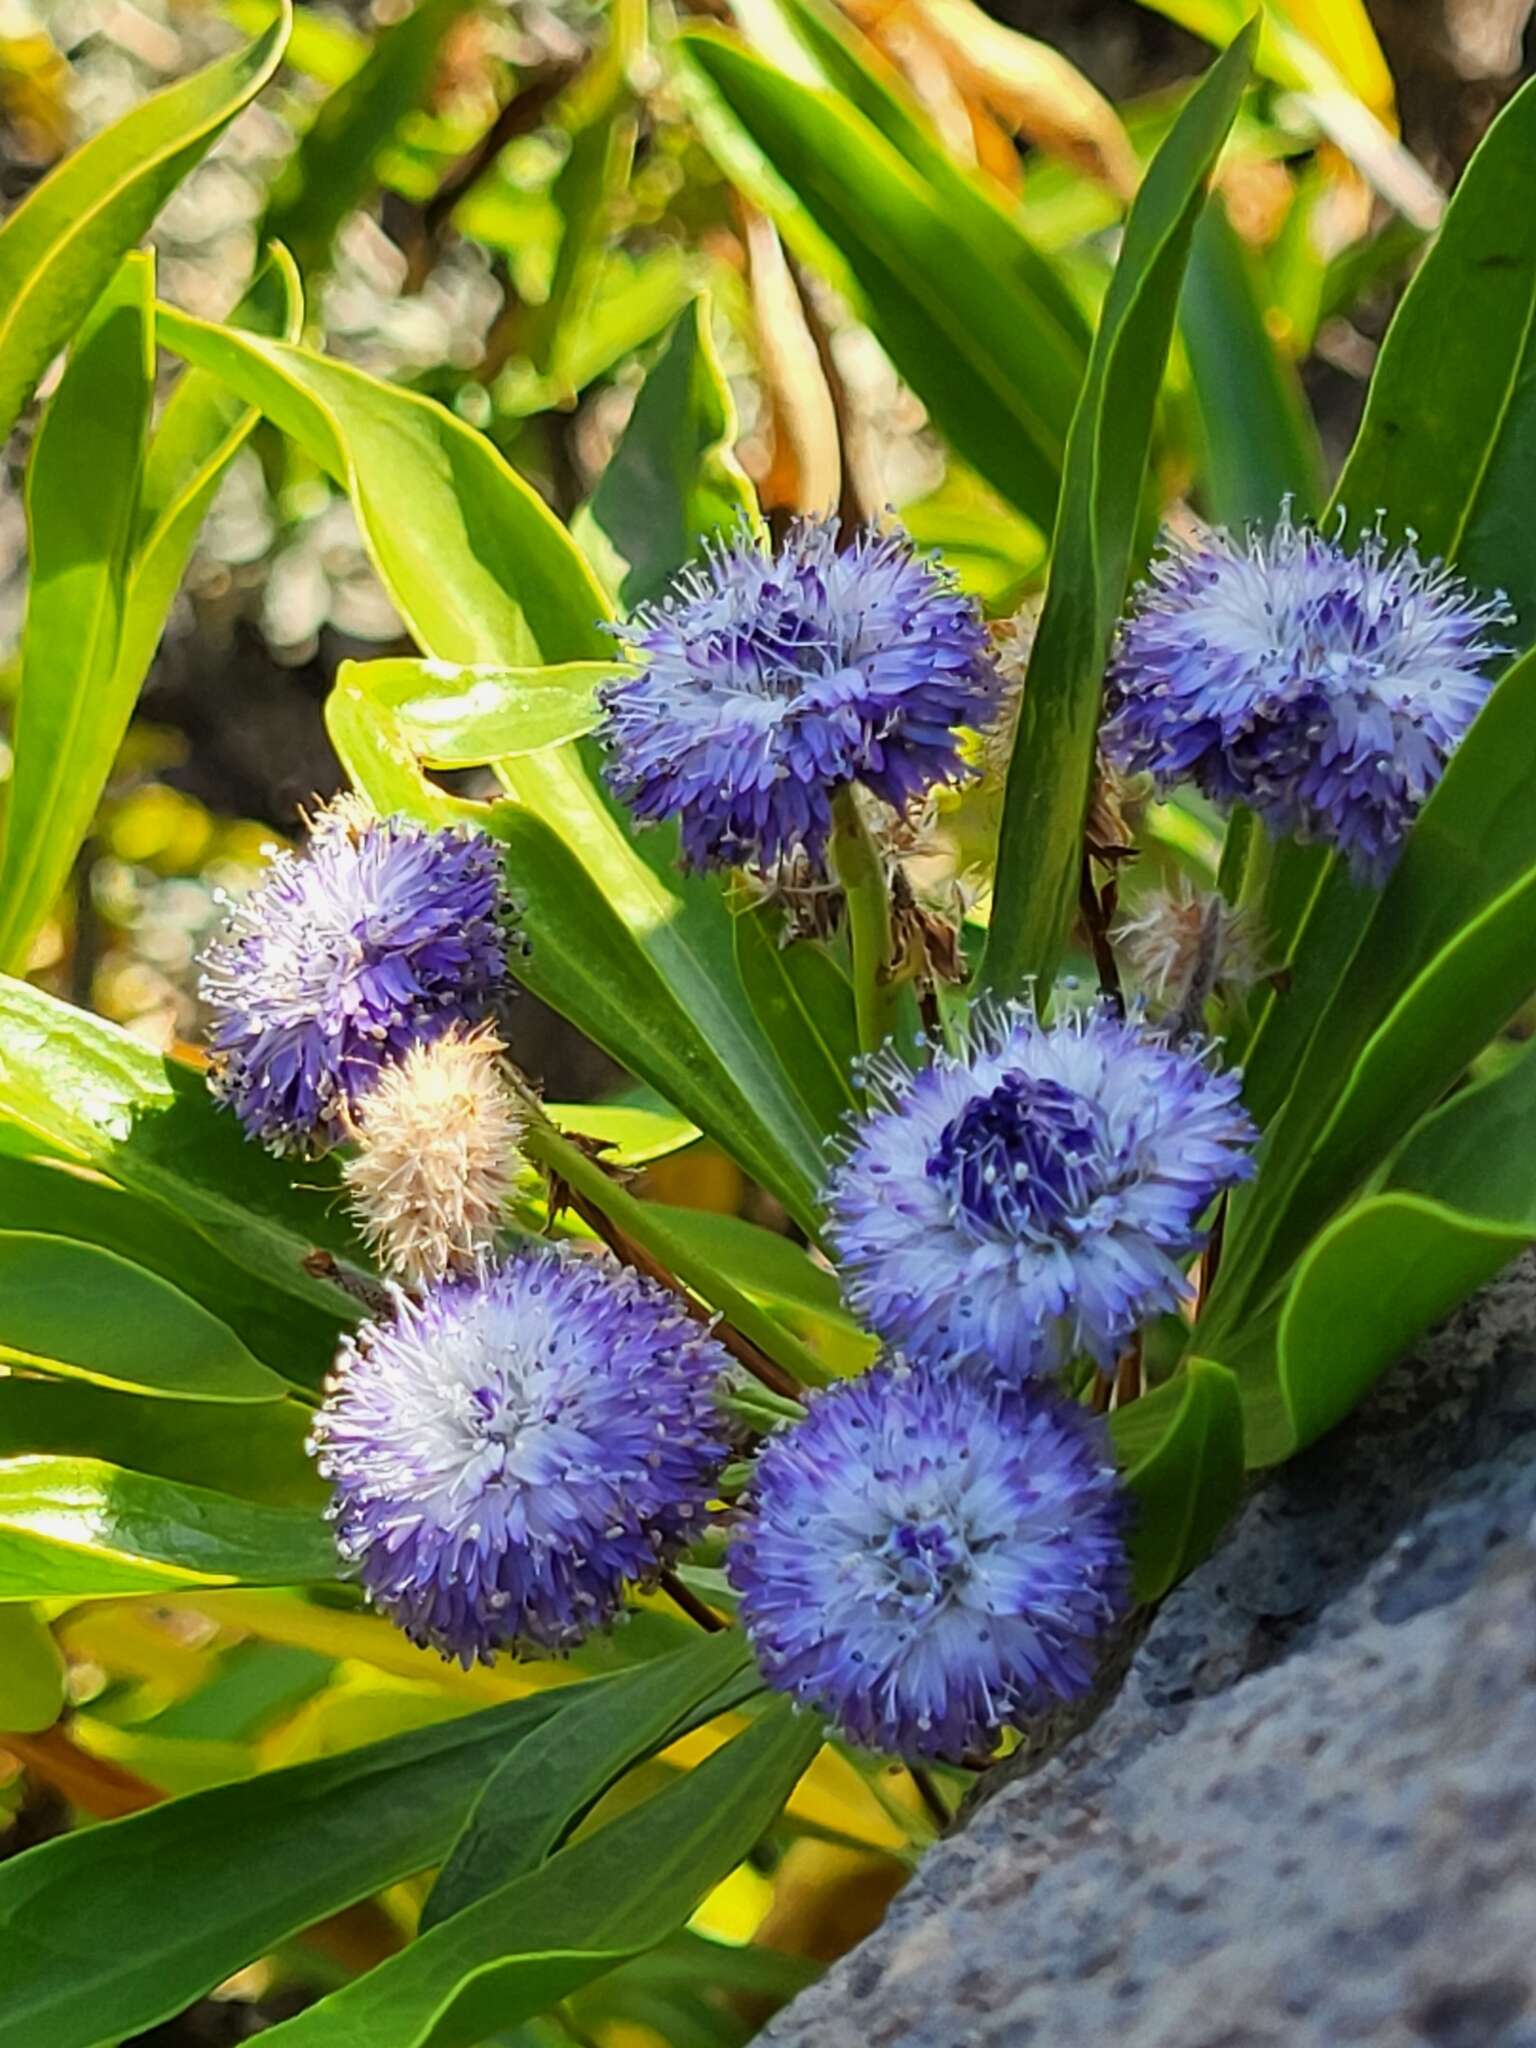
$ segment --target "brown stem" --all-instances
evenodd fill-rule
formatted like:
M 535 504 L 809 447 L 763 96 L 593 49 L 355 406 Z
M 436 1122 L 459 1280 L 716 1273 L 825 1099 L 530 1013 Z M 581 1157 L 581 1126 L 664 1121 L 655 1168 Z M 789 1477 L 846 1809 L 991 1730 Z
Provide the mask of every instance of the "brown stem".
M 921 1799 L 924 1806 L 940 1833 L 947 1831 L 953 1820 L 953 1815 L 928 1770 L 921 1765 L 908 1765 L 911 1780 Z
M 799 1400 L 805 1391 L 793 1377 L 726 1321 L 714 1317 L 665 1266 L 618 1227 L 583 1194 L 566 1186 L 566 1200 L 622 1262 L 674 1293 L 692 1318 L 713 1328 L 714 1335 L 733 1358 L 770 1390 L 790 1400 Z
M 304 1271 L 311 1277 L 329 1283 L 363 1308 L 374 1319 L 389 1315 L 393 1306 L 392 1298 L 386 1289 L 366 1276 L 348 1271 L 342 1267 L 330 1252 L 319 1247 L 305 1256 L 301 1263 Z
M 1090 940 L 1101 993 L 1119 1015 L 1125 1014 L 1124 996 L 1117 962 L 1109 936 L 1109 913 L 1094 884 L 1089 855 L 1084 852 L 1080 877 L 1079 906 Z
M 713 1633 L 726 1631 L 728 1624 L 684 1584 L 671 1570 L 661 1572 L 659 1583 L 662 1589 L 680 1610 L 706 1632 Z
M 1220 1265 L 1228 1212 L 1228 1198 L 1223 1194 L 1199 1264 L 1195 1311 L 1195 1321 L 1199 1319 L 1215 1283 Z
M 1107 1405 L 1111 1411 L 1125 1406 L 1142 1396 L 1146 1387 L 1142 1335 L 1138 1332 L 1133 1338 L 1117 1364 Z

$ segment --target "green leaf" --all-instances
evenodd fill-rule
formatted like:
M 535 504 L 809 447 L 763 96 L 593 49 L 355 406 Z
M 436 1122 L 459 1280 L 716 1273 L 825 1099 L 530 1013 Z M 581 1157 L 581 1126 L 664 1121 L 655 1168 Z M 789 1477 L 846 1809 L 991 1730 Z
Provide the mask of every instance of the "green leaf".
M 1196 225 L 1180 309 L 1180 320 L 1205 442 L 1206 505 L 1211 518 L 1239 532 L 1255 521 L 1272 522 L 1283 499 L 1293 498 L 1298 518 L 1313 515 L 1322 503 L 1322 452 L 1293 361 L 1280 353 L 1265 324 L 1257 265 L 1229 222 L 1223 204 L 1208 204 Z
M 1462 178 L 1436 238 L 1410 285 L 1382 346 L 1357 439 L 1339 483 L 1336 500 L 1359 525 L 1381 516 L 1394 539 L 1415 531 L 1424 556 L 1443 556 L 1484 592 L 1502 587 L 1516 609 L 1515 643 L 1524 648 L 1536 637 L 1536 543 L 1529 518 L 1529 480 L 1536 457 L 1536 86 L 1529 82 L 1492 125 Z
M 35 1455 L 91 1460 L 270 1505 L 322 1511 L 330 1494 L 304 1449 L 315 1411 L 293 1398 L 243 1406 L 234 1429 L 228 1403 L 157 1399 L 116 1392 L 79 1380 L 12 1377 L 0 1382 L 0 1458 Z
M 329 1529 L 319 1513 L 264 1505 L 106 1464 L 100 1460 L 39 1455 L 14 1458 L 0 1464 L 0 1600 L 58 1597 L 82 1598 L 223 1585 L 286 1585 L 335 1579 L 339 1567 Z
M 762 1688 L 746 1638 L 734 1630 L 704 1638 L 693 1646 L 636 1668 L 580 1701 L 518 1745 L 490 1777 L 423 1910 L 419 1929 L 423 1933 L 543 1863 L 626 1770 Z
M 783 943 L 778 916 L 764 907 L 741 912 L 735 919 L 736 961 L 741 980 L 766 1037 L 774 1044 L 804 1104 L 820 1129 L 830 1136 L 861 1103 L 851 1076 L 858 1051 L 853 989 L 846 975 L 825 949 L 812 940 Z
M 712 27 L 689 28 L 676 38 L 682 84 L 702 136 L 728 176 L 774 218 L 791 246 L 853 296 L 900 373 L 920 395 L 936 426 L 963 459 L 1043 530 L 1054 515 L 1068 426 L 1083 370 L 1081 323 L 1064 317 L 1059 286 L 1041 288 L 1043 261 L 1009 220 L 984 200 L 961 206 L 951 182 L 936 185 L 844 96 L 806 86 Z
M 0 1230 L 0 1356 L 32 1368 L 86 1378 L 102 1385 L 174 1398 L 243 1403 L 281 1399 L 285 1391 L 283 1380 L 259 1361 L 228 1326 L 163 1279 L 100 1247 L 30 1231 Z
M 264 413 L 349 492 L 365 545 L 406 625 L 425 653 L 450 662 L 521 665 L 611 657 L 612 645 L 600 628 L 609 604 L 576 547 L 540 498 L 485 439 L 433 401 L 302 348 L 206 323 L 161 306 L 157 331 L 163 344 L 219 378 Z
M 1536 985 L 1536 952 L 1526 921 L 1536 890 L 1536 817 L 1528 798 L 1528 766 L 1536 724 L 1536 652 L 1505 673 L 1429 799 L 1380 898 L 1366 896 L 1367 928 L 1335 985 L 1301 1062 L 1288 1101 L 1269 1132 L 1259 1179 L 1241 1210 L 1241 1228 L 1230 1241 L 1204 1326 L 1224 1335 L 1280 1281 L 1309 1238 L 1449 1085 Z
M 259 239 L 285 243 L 305 273 L 325 267 L 335 235 L 350 212 L 365 203 L 375 186 L 377 161 L 401 124 L 432 88 L 440 46 L 471 0 L 420 0 L 412 12 L 378 35 L 365 62 L 331 93 L 320 108 L 278 181 Z
M 322 1378 L 350 1319 L 336 1293 L 336 1308 L 322 1308 L 259 1281 L 254 1274 L 224 1258 L 212 1244 L 162 1203 L 135 1195 L 93 1173 L 82 1173 L 68 1162 L 12 1156 L 0 1148 L 0 1216 L 24 1219 L 30 1229 L 100 1247 L 167 1280 L 222 1322 L 236 1328 L 253 1353 L 287 1380 L 311 1388 Z M 11 1131 L 25 1143 L 25 1135 L 14 1126 L 0 1124 L 0 1137 Z
M 1145 1397 L 1116 1411 L 1110 1420 L 1115 1451 L 1137 1505 L 1132 1540 L 1133 1589 L 1141 1603 L 1160 1598 L 1212 1551 L 1241 1499 L 1244 1485 L 1244 1418 L 1237 1380 L 1223 1365 L 1195 1356 L 1169 1381 Z
M 34 939 L 66 882 L 127 726 L 137 683 L 125 700 L 114 686 L 124 615 L 128 569 L 153 387 L 153 265 L 147 254 L 127 258 L 81 330 L 37 434 L 27 481 L 29 584 L 14 735 L 15 760 L 0 868 L 0 967 L 24 967 Z
M 248 46 L 142 102 L 69 156 L 23 200 L 0 229 L 0 434 L 3 440 L 40 376 L 105 288 L 124 254 L 141 237 L 171 192 L 237 114 L 273 76 L 292 21 L 288 0 L 283 0 L 276 20 Z
M 785 1701 L 777 1701 L 747 1730 L 659 1794 L 418 1938 L 409 1948 L 271 2032 L 274 2048 L 456 2048 L 546 2010 L 579 1985 L 658 1943 L 684 1922 L 697 1903 L 749 1853 L 769 1827 L 820 1744 L 819 1728 Z
M 231 1260 L 279 1289 L 334 1315 L 346 1306 L 336 1291 L 305 1274 L 302 1261 L 317 1245 L 354 1260 L 358 1247 L 334 1198 L 338 1183 L 334 1161 L 305 1162 L 294 1173 L 245 1140 L 236 1120 L 215 1106 L 201 1074 L 155 1053 L 130 1034 L 24 984 L 0 975 L 0 1113 L 65 1153 L 180 1213 Z
M 1071 430 L 1049 579 L 1007 783 L 989 939 L 981 970 L 982 985 L 1006 997 L 1017 994 L 1033 977 L 1049 989 L 1075 912 L 1103 674 L 1113 628 L 1122 603 L 1141 502 L 1147 451 L 1186 260 L 1209 177 L 1248 78 L 1254 30 L 1239 35 L 1192 95 L 1150 166 L 1131 210 Z
M 596 694 L 601 684 L 619 671 L 619 663 L 579 662 L 524 668 L 455 664 L 429 659 L 390 658 L 361 663 L 342 663 L 336 686 L 356 690 L 387 714 L 400 739 L 425 766 L 442 770 L 478 765 L 500 758 L 512 758 L 581 737 L 593 729 L 601 716 Z
M 48 1626 L 25 1605 L 0 1605 L 0 1731 L 35 1733 L 52 1726 L 64 1709 L 67 1697 L 67 1666 Z
M 481 1783 L 509 1747 L 588 1691 L 579 1686 L 539 1694 L 331 1757 L 177 1800 L 134 1817 L 56 1839 L 0 1865 L 0 2048 L 102 2048 L 159 2022 L 306 1927 L 437 1861 L 449 1848 Z
M 760 528 L 755 492 L 733 454 L 737 431 L 735 408 L 711 336 L 710 300 L 702 294 L 678 320 L 641 388 L 625 431 L 592 496 L 572 520 L 572 532 L 626 613 L 660 596 L 677 571 L 700 553 L 702 542 Z
M 242 407 L 220 382 L 197 371 L 180 377 L 163 408 L 147 448 L 139 497 L 139 523 L 129 570 L 117 664 L 111 685 L 112 702 L 130 706 L 148 671 L 207 510 L 231 462 L 259 417 L 254 409 Z M 292 340 L 302 327 L 303 305 L 297 274 L 285 251 L 275 250 L 263 265 L 231 317 L 233 325 Z
M 1261 1447 L 1270 1459 L 1288 1456 L 1339 1423 L 1412 1342 L 1536 1239 L 1536 1063 L 1527 1052 L 1495 1080 L 1462 1091 L 1418 1125 L 1394 1161 L 1382 1191 L 1349 1209 L 1315 1239 L 1296 1268 L 1280 1317 L 1275 1367 L 1287 1428 Z

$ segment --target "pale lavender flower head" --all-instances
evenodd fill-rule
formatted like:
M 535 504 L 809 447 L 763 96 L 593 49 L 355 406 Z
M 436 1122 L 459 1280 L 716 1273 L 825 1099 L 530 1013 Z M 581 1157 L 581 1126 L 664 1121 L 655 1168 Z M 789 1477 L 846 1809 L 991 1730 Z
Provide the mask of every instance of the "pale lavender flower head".
M 1128 1607 L 1127 1502 L 1097 1421 L 1051 1395 L 966 1375 L 937 1375 L 896 1363 L 816 1396 L 805 1421 L 771 1437 L 759 1455 L 744 1522 L 727 1552 L 727 1574 L 741 1596 L 741 1617 L 768 1683 L 829 1714 L 855 1743 L 903 1755 L 957 1758 L 990 1750 L 998 1731 L 1083 1694 L 1090 1687 L 1103 1634 Z
M 1438 562 L 1423 563 L 1412 545 L 1390 550 L 1380 532 L 1365 532 L 1352 552 L 1306 525 L 1295 525 L 1286 511 L 1272 533 L 1238 542 L 1219 530 L 1195 546 L 1174 542 L 1154 565 L 1123 623 L 1108 682 L 1101 746 L 1114 765 L 1126 772 L 1150 771 L 1162 787 L 1189 778 L 1219 804 L 1246 803 L 1272 832 L 1336 846 L 1360 881 L 1383 881 L 1419 808 L 1490 692 L 1489 665 L 1508 650 L 1488 635 L 1512 620 L 1502 595 L 1481 600 Z
M 626 1584 L 650 1582 L 699 1532 L 727 1451 L 726 1427 L 714 1396 L 727 1356 L 663 1288 L 604 1259 L 540 1245 L 472 1276 L 444 1280 L 417 1301 L 399 1295 L 392 1321 L 369 1323 L 346 1342 L 313 1436 L 320 1472 L 335 1487 L 331 1511 L 339 1550 L 373 1602 L 417 1642 L 467 1666 L 501 1648 L 564 1651 L 620 1614 Z
M 256 889 L 230 909 L 223 935 L 204 955 L 203 997 L 213 1011 L 210 1084 L 252 1136 L 276 1152 L 320 1153 L 348 1134 L 351 1109 L 392 1061 L 456 1024 L 472 1025 L 488 1016 L 507 985 L 500 850 L 483 834 L 455 828 L 430 829 L 402 818 L 375 819 L 346 799 L 319 815 L 303 853 L 279 853 Z
M 1107 1369 L 1140 1323 L 1177 1305 L 1186 1288 L 1179 1262 L 1201 1243 L 1197 1220 L 1218 1193 L 1251 1172 L 1252 1124 L 1240 1104 L 1238 1074 L 1216 1070 L 1199 1050 L 1177 1049 L 1138 1023 L 1095 1009 L 1046 1026 L 1021 1002 L 981 1017 L 963 1056 L 942 1052 L 920 1073 L 887 1054 L 866 1068 L 872 1111 L 853 1126 L 845 1157 L 828 1182 L 829 1235 L 849 1307 L 893 1347 L 926 1366 L 972 1366 L 1011 1381 L 1050 1371 L 1084 1351 Z
M 667 597 L 614 630 L 640 672 L 606 688 L 604 737 L 614 790 L 644 823 L 677 817 L 685 860 L 694 866 L 740 864 L 768 870 L 799 850 L 819 867 L 830 828 L 830 799 L 855 781 L 898 810 L 935 785 L 963 776 L 955 728 L 987 724 L 1000 689 L 981 615 L 939 564 L 919 557 L 901 531 L 865 531 L 840 552 L 835 525 L 807 519 L 794 527 L 775 556 L 744 538 L 681 574 Z

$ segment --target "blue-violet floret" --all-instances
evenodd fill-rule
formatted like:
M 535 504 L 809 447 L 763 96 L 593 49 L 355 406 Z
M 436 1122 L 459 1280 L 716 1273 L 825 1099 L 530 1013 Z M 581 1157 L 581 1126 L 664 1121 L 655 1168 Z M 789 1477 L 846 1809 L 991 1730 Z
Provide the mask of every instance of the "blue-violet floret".
M 399 1295 L 392 1320 L 371 1323 L 346 1342 L 311 1446 L 335 1492 L 331 1511 L 339 1549 L 373 1602 L 416 1641 L 468 1666 L 501 1648 L 564 1651 L 619 1615 L 626 1584 L 650 1582 L 698 1533 L 727 1453 L 727 1428 L 715 1396 L 727 1354 L 660 1286 L 606 1260 L 567 1249 L 535 1246 L 473 1276 L 446 1279 L 415 1300 Z
M 603 732 L 614 790 L 642 822 L 679 819 L 684 857 L 692 865 L 745 865 L 767 872 L 798 852 L 820 867 L 830 829 L 832 796 L 855 781 L 898 811 L 935 785 L 964 776 L 956 727 L 987 725 L 1001 690 L 980 611 L 939 564 L 919 556 L 904 532 L 866 530 L 840 551 L 835 524 L 807 519 L 793 528 L 776 555 L 745 537 L 682 574 L 661 603 L 645 606 L 615 632 L 638 673 L 606 688 Z
M 305 851 L 278 853 L 258 886 L 230 909 L 223 935 L 205 954 L 202 992 L 213 1013 L 210 1081 L 216 1094 L 236 1112 L 248 1134 L 276 1152 L 318 1153 L 348 1134 L 352 1109 L 387 1065 L 456 1024 L 470 1026 L 488 1017 L 505 989 L 507 935 L 504 927 L 500 850 L 485 834 L 456 828 L 430 829 L 402 818 L 375 819 L 347 799 L 318 815 Z
M 1027 1003 L 1015 1003 L 981 1017 L 963 1054 L 940 1053 L 919 1073 L 888 1053 L 867 1066 L 872 1109 L 852 1127 L 845 1156 L 829 1180 L 829 1236 L 850 1308 L 893 1347 L 926 1366 L 969 1366 L 1016 1382 L 1086 1352 L 1107 1369 L 1139 1323 L 1178 1304 L 1187 1287 L 1178 1262 L 1199 1245 L 1198 1218 L 1218 1193 L 1249 1173 L 1253 1128 L 1239 1100 L 1239 1076 L 1216 1069 L 1200 1047 L 1174 1047 L 1139 1022 L 1098 1009 L 1071 1014 L 1047 1028 Z
M 1042 1390 L 922 1371 L 896 1362 L 816 1396 L 805 1421 L 774 1435 L 760 1453 L 744 1520 L 727 1553 L 727 1574 L 741 1595 L 741 1617 L 768 1683 L 830 1714 L 858 1744 L 907 1756 L 967 1757 L 990 1751 L 998 1731 L 1083 1694 L 1091 1684 L 1103 1635 L 1128 1607 L 1127 1501 L 1096 1419 Z
M 1195 544 L 1171 543 L 1135 596 L 1111 665 L 1101 743 L 1108 760 L 1125 772 L 1149 771 L 1163 788 L 1188 778 L 1219 804 L 1245 803 L 1277 834 L 1324 842 L 1341 850 L 1357 879 L 1378 884 L 1386 877 L 1416 813 L 1490 692 L 1489 665 L 1508 650 L 1491 637 L 1513 617 L 1501 595 L 1481 600 L 1438 562 L 1423 562 L 1411 544 L 1393 550 L 1377 530 L 1364 533 L 1352 551 L 1285 512 L 1272 532 L 1238 541 L 1217 530 Z

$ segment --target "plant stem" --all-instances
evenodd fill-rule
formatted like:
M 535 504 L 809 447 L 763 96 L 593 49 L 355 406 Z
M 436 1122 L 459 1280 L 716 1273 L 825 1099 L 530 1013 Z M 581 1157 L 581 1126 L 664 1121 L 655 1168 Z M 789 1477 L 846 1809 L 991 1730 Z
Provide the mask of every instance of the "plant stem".
M 723 1632 L 728 1627 L 727 1623 L 686 1586 L 673 1571 L 667 1570 L 660 1574 L 659 1585 L 678 1608 L 702 1629 L 710 1633 Z
M 908 1765 L 910 1778 L 921 1799 L 926 1810 L 941 1834 L 952 1824 L 953 1816 L 934 1779 L 925 1767 L 918 1765 Z
M 850 938 L 858 1036 L 861 1051 L 867 1054 L 877 1051 L 895 1031 L 896 988 L 889 978 L 891 957 L 891 914 L 883 860 L 860 810 L 852 786 L 844 786 L 833 802 L 832 864 L 844 892 Z
M 583 1213 L 619 1256 L 667 1286 L 690 1290 L 727 1318 L 717 1328 L 718 1337 L 734 1357 L 775 1393 L 794 1400 L 805 1385 L 826 1385 L 833 1377 L 813 1351 L 736 1288 L 722 1273 L 694 1254 L 653 1205 L 638 1200 L 616 1182 L 601 1165 L 559 1133 L 532 1095 L 521 1089 L 531 1116 L 524 1142 L 527 1154 L 562 1179 L 581 1201 Z

